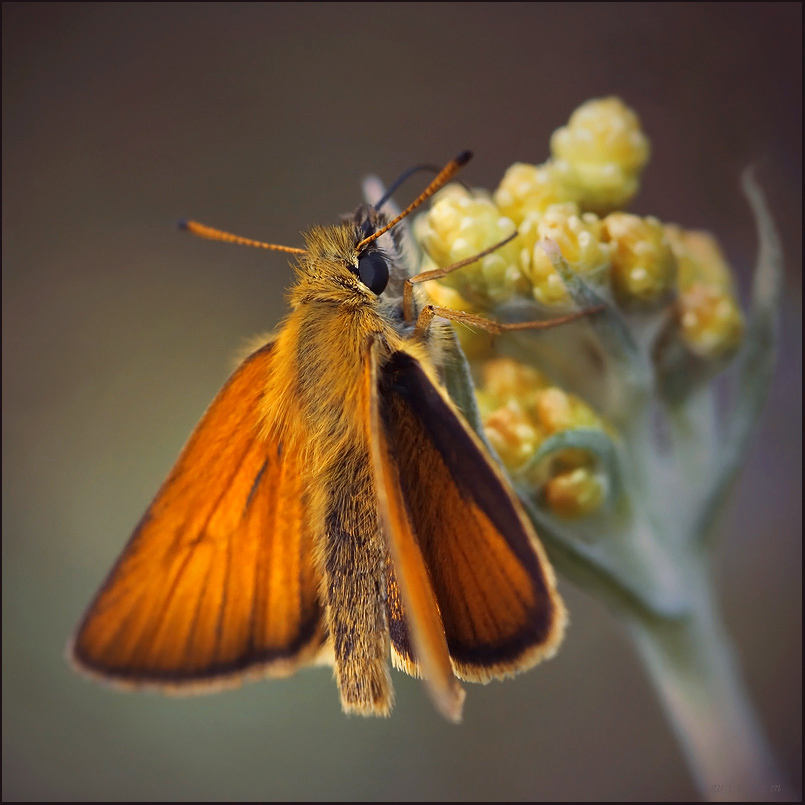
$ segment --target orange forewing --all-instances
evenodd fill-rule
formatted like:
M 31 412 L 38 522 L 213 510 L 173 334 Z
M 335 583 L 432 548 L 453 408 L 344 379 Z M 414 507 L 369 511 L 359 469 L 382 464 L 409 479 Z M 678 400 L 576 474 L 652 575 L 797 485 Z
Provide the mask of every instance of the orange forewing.
M 379 424 L 388 455 L 394 458 L 398 489 L 395 507 L 405 512 L 396 516 L 414 535 L 428 569 L 455 672 L 462 679 L 482 682 L 523 671 L 553 653 L 561 640 L 566 617 L 546 556 L 508 483 L 486 455 L 477 437 L 470 431 L 446 395 L 432 381 L 416 358 L 404 352 L 396 352 L 380 371 L 378 391 Z M 417 627 L 411 618 L 399 617 L 400 628 L 391 636 L 396 653 L 411 661 L 418 648 L 415 634 L 412 647 L 402 626 Z M 389 598 L 393 601 L 394 583 L 399 583 L 405 616 L 411 606 L 402 577 L 404 569 L 397 564 Z M 390 530 L 389 538 L 393 545 L 406 529 Z
M 73 658 L 83 670 L 115 681 L 168 687 L 228 680 L 251 670 L 272 674 L 290 673 L 313 656 L 323 643 L 323 619 L 318 597 L 319 578 L 313 564 L 312 535 L 306 517 L 305 496 L 298 456 L 266 436 L 260 421 L 260 403 L 272 365 L 271 343 L 246 358 L 211 404 L 82 622 L 72 646 Z

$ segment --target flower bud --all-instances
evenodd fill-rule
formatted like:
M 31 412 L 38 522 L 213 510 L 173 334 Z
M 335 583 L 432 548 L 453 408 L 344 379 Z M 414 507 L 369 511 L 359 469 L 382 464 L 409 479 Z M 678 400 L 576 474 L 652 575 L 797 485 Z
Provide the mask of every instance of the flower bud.
M 516 242 L 520 245 L 520 263 L 523 273 L 532 284 L 533 298 L 545 305 L 567 305 L 570 301 L 570 297 L 550 258 L 539 243 L 547 238 L 556 243 L 565 259 L 573 269 L 587 278 L 597 278 L 604 273 L 611 263 L 612 245 L 602 240 L 603 224 L 597 216 L 591 213 L 580 214 L 578 206 L 572 203 L 551 205 L 541 217 L 530 212 L 520 227 L 520 236 Z
M 612 285 L 619 301 L 625 304 L 636 303 L 646 306 L 661 301 L 673 287 L 676 277 L 676 261 L 662 225 L 657 219 L 651 216 L 644 218 L 628 213 L 616 212 L 607 216 L 603 223 L 604 239 L 609 241 L 613 246 L 611 276 Z
M 551 164 L 541 165 L 533 165 L 525 163 L 515 163 L 509 167 L 494 194 L 494 199 L 501 213 L 511 219 L 518 227 L 529 214 L 542 215 L 550 205 L 572 200 L 572 195 L 556 175 Z
M 567 125 L 556 130 L 550 139 L 554 173 L 585 210 L 604 212 L 625 206 L 637 192 L 641 173 L 648 159 L 650 150 L 649 141 L 641 130 L 638 116 L 617 97 L 588 101 L 574 111 Z
M 424 265 L 422 270 L 432 267 L 445 267 L 475 255 L 510 236 L 516 228 L 512 220 L 501 213 L 488 195 L 480 191 L 471 192 L 458 185 L 450 185 L 438 193 L 430 210 L 417 218 L 414 225 L 415 233 L 431 260 L 433 265 Z M 519 266 L 517 247 L 511 242 L 471 264 L 446 276 L 441 283 L 455 289 L 472 304 L 481 308 L 504 301 L 527 290 L 528 282 L 523 276 Z

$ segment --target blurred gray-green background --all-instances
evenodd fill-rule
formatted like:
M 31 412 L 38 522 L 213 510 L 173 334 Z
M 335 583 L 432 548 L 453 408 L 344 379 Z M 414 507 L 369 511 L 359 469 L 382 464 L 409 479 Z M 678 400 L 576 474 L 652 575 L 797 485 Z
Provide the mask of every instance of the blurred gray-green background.
M 746 293 L 757 244 L 752 218 L 739 188 L 742 168 L 754 162 L 780 228 L 788 261 L 779 368 L 759 432 L 725 519 L 716 567 L 725 615 L 762 721 L 796 795 L 801 782 L 801 4 L 65 4 L 5 3 L 3 17 L 3 800 L 463 800 L 695 799 L 679 750 L 621 627 L 597 601 L 562 582 L 573 624 L 557 658 L 512 682 L 469 687 L 463 726 L 448 725 L 432 710 L 421 684 L 396 672 L 397 706 L 389 720 L 345 718 L 329 671 L 323 668 L 209 697 L 182 699 L 112 693 L 73 674 L 62 658 L 67 637 L 231 365 L 243 338 L 276 325 L 290 273 L 284 256 L 205 242 L 178 234 L 173 223 L 185 215 L 250 236 L 295 246 L 301 229 L 355 208 L 363 175 L 374 171 L 387 181 L 417 162 L 442 162 L 466 147 L 476 151 L 463 179 L 491 190 L 512 161 L 543 161 L 551 132 L 585 99 L 617 93 L 639 112 L 654 152 L 633 210 L 717 233 Z

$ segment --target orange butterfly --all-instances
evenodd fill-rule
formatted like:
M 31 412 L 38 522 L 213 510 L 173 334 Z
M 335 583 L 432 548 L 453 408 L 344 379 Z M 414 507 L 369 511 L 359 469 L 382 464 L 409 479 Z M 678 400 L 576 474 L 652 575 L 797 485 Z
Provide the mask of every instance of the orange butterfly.
M 242 363 L 211 404 L 85 616 L 71 645 L 72 660 L 85 672 L 123 685 L 197 691 L 257 675 L 283 676 L 330 653 L 344 711 L 387 716 L 394 700 L 387 661 L 410 674 L 424 677 L 435 704 L 448 719 L 460 721 L 464 692 L 456 678 L 481 683 L 519 673 L 556 652 L 567 618 L 545 552 L 512 489 L 443 389 L 443 366 L 452 342 L 448 318 L 496 331 L 547 326 L 580 317 L 583 312 L 549 322 L 503 325 L 429 304 L 416 285 L 467 265 L 502 244 L 460 264 L 409 278 L 401 260 L 400 234 L 392 227 L 452 178 L 471 155 L 467 151 L 449 163 L 412 205 L 392 220 L 368 204 L 339 226 L 311 228 L 303 250 L 247 240 L 191 222 L 184 226 L 197 235 L 297 254 L 296 281 L 290 292 L 291 311 L 274 336 Z

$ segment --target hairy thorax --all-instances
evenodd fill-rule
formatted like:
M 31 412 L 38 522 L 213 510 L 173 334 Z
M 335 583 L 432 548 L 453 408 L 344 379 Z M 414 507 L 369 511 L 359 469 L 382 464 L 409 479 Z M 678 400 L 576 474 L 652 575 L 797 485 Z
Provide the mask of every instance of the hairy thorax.
M 370 386 L 370 343 L 377 342 L 375 357 L 382 363 L 401 347 L 438 372 L 442 364 L 442 353 L 450 327 L 434 321 L 425 333 L 415 334 L 416 317 L 428 298 L 420 287 L 414 287 L 412 321 L 404 320 L 400 285 L 407 273 L 391 249 L 381 252 L 389 263 L 392 276 L 400 277 L 399 288 L 390 287 L 378 297 L 359 281 L 355 273 L 355 246 L 362 236 L 357 227 L 347 224 L 334 227 L 315 227 L 305 235 L 309 252 L 297 264 L 297 280 L 290 293 L 291 310 L 275 343 L 278 371 L 272 374 L 264 399 L 279 408 L 265 411 L 263 422 L 270 422 L 280 442 L 297 442 L 303 449 L 310 470 L 320 477 L 342 460 L 346 451 L 368 451 L 366 432 L 369 420 L 367 390 Z

